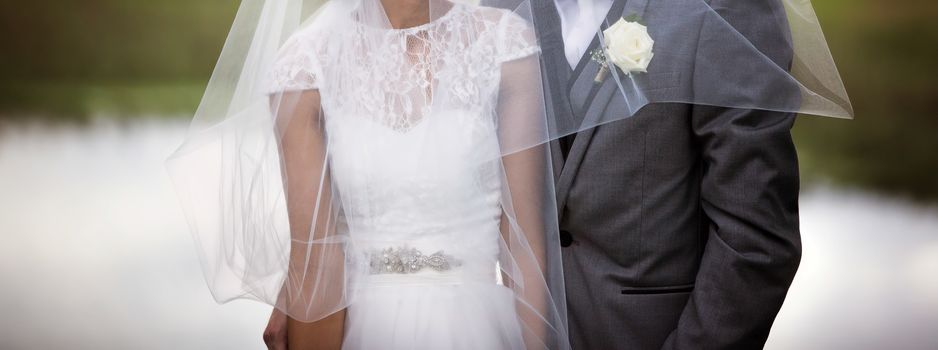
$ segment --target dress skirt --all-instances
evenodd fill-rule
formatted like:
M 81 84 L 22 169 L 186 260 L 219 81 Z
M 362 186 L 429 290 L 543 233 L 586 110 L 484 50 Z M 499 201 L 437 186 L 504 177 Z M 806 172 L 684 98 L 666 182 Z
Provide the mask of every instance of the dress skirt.
M 478 350 L 523 349 L 522 332 L 516 311 L 513 291 L 502 285 L 495 283 L 494 278 L 490 281 L 469 280 L 431 271 L 426 273 L 408 275 L 404 274 L 372 275 L 360 284 L 355 299 L 348 308 L 343 349 L 369 350 L 378 349 L 428 349 L 438 350 L 455 349 Z

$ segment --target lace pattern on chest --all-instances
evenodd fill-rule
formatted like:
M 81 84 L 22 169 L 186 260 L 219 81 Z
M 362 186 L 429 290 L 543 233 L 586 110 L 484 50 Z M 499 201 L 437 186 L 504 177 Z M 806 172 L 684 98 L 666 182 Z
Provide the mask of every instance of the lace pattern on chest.
M 500 76 L 501 63 L 536 53 L 538 48 L 529 34 L 531 29 L 523 19 L 508 11 L 462 5 L 456 5 L 444 15 L 424 25 L 405 29 L 377 28 L 358 23 L 340 28 L 305 30 L 292 37 L 281 50 L 272 75 L 274 90 L 319 89 L 327 116 L 356 116 L 370 119 L 396 131 L 407 132 L 419 124 L 435 110 L 482 110 L 492 107 Z

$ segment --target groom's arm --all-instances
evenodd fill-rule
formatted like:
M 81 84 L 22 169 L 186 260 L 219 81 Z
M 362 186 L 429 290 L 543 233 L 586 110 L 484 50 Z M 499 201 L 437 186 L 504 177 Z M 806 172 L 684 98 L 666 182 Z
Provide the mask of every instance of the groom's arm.
M 696 113 L 695 127 L 703 147 L 704 173 L 701 185 L 701 206 L 709 224 L 707 239 L 694 290 L 682 314 L 677 328 L 667 339 L 664 349 L 757 349 L 762 347 L 784 299 L 800 262 L 801 248 L 798 224 L 798 190 L 797 159 L 789 131 L 795 118 L 792 114 L 706 107 Z
M 700 106 L 693 106 L 692 124 L 702 158 L 701 207 L 709 225 L 695 288 L 680 318 L 678 326 L 666 340 L 664 349 L 757 349 L 763 346 L 800 263 L 801 247 L 798 219 L 798 199 L 799 185 L 797 157 L 790 133 L 795 117 L 793 113 L 785 113 Z M 738 30 L 780 65 L 787 66 L 792 58 L 784 27 L 775 22 L 782 5 L 776 0 L 714 0 L 711 4 Z

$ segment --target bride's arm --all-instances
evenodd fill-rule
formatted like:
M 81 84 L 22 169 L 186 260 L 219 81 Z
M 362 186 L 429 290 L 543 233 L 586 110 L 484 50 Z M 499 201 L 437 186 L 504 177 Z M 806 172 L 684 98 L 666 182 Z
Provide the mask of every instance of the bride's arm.
M 301 322 L 296 319 L 317 319 L 328 313 L 331 304 L 338 305 L 343 297 L 344 287 L 329 282 L 340 283 L 344 281 L 335 279 L 342 275 L 344 260 L 341 243 L 331 243 L 327 241 L 335 235 L 335 210 L 327 166 L 327 145 L 320 105 L 320 95 L 318 90 L 307 90 L 299 92 L 286 92 L 271 99 L 281 157 L 281 167 L 291 235 L 291 245 L 287 275 L 277 306 L 291 316 L 286 323 L 289 349 L 340 349 L 344 325 L 344 310 L 340 310 L 320 320 L 310 323 Z
M 503 63 L 498 107 L 500 144 L 508 154 L 502 157 L 504 171 L 503 210 L 501 225 L 502 235 L 511 256 L 514 266 L 508 266 L 508 271 L 503 278 L 507 286 L 511 287 L 519 298 L 516 309 L 523 328 L 526 347 L 530 349 L 553 348 L 557 346 L 558 307 L 552 301 L 552 293 L 562 293 L 562 284 L 562 280 L 550 280 L 551 272 L 559 272 L 559 247 L 551 242 L 551 236 L 556 234 L 556 217 L 551 177 L 543 96 L 540 86 L 540 71 L 537 54 Z

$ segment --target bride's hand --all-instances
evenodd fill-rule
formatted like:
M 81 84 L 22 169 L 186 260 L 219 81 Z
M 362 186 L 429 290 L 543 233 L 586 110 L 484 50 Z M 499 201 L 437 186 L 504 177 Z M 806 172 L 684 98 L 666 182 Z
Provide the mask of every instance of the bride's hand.
M 287 350 L 287 315 L 275 307 L 272 312 L 266 328 L 263 334 L 263 339 L 268 349 L 269 350 Z

